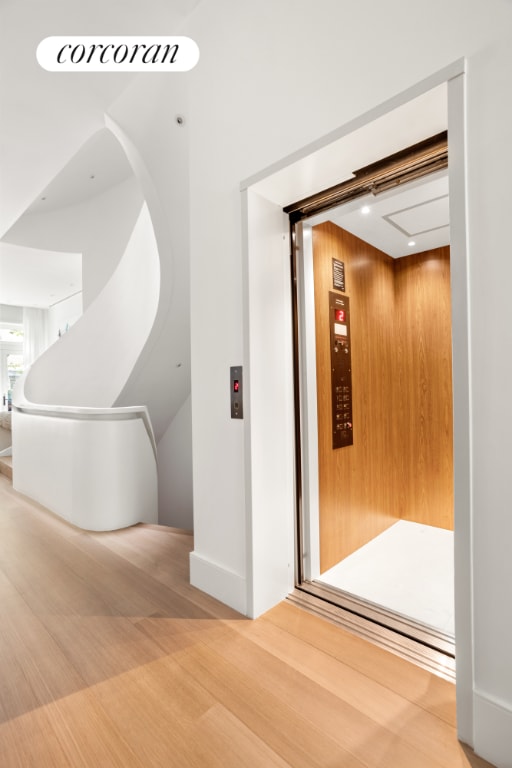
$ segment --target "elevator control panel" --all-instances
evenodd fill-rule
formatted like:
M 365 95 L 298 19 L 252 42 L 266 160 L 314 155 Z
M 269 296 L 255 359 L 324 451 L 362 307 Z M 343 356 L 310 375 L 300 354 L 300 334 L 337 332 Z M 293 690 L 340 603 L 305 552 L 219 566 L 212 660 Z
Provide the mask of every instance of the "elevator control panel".
M 242 366 L 235 366 L 230 368 L 230 388 L 231 410 L 231 418 L 239 419 L 243 419 L 243 387 Z
M 352 383 L 351 360 L 350 311 L 350 304 L 349 297 L 329 291 L 330 352 L 331 364 L 332 420 L 333 449 L 353 445 Z

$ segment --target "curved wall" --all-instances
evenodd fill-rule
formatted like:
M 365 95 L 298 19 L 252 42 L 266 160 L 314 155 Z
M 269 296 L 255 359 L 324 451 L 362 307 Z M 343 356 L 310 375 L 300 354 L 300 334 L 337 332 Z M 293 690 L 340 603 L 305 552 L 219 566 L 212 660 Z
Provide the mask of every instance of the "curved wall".
M 97 407 L 111 407 L 125 385 L 150 333 L 158 305 L 159 289 L 159 267 L 157 247 L 148 210 L 144 205 L 135 225 L 126 250 L 116 270 L 104 288 L 77 323 L 43 355 L 32 366 L 26 377 L 25 392 L 27 399 L 35 403 Z
M 122 145 L 139 183 L 150 212 L 160 257 L 161 281 L 160 302 L 150 338 L 116 404 L 124 405 L 136 402 L 146 402 L 159 443 L 190 394 L 190 272 L 188 204 L 189 190 L 189 133 L 185 84 L 183 79 L 154 74 L 150 79 L 143 76 L 137 78 L 108 111 L 106 123 Z M 180 125 L 176 120 L 177 114 L 185 117 Z
M 86 141 L 86 145 L 110 146 L 117 157 L 121 151 L 132 171 L 131 177 L 80 202 L 62 206 L 65 197 L 60 193 L 61 205 L 45 211 L 40 203 L 18 220 L 6 237 L 12 243 L 57 249 L 70 248 L 83 253 L 83 316 L 32 367 L 25 380 L 25 396 L 33 403 L 107 408 L 140 404 L 146 406 L 159 443 L 158 457 L 161 497 L 159 518 L 164 524 L 192 528 L 191 450 L 191 417 L 183 418 L 183 409 L 190 394 L 190 361 L 188 237 L 188 217 L 183 215 L 187 189 L 187 134 L 172 122 L 170 106 L 167 125 L 159 125 L 159 131 L 174 130 L 174 150 L 168 167 L 160 162 L 160 140 L 148 134 L 155 128 L 143 120 L 130 99 L 129 109 L 112 111 L 123 118 L 123 127 L 106 115 L 106 127 Z M 166 206 L 162 205 L 162 191 L 155 188 L 155 176 L 166 180 Z M 152 92 L 160 106 L 164 79 L 154 88 L 146 88 L 146 96 Z M 142 204 L 146 202 L 133 232 L 133 224 Z M 180 456 L 180 471 L 176 470 L 176 456 Z M 108 132 L 112 138 L 101 138 L 101 132 Z M 86 151 L 82 147 L 72 163 Z
M 141 190 L 134 175 L 85 200 L 45 210 L 39 202 L 34 210 L 24 214 L 2 239 L 6 243 L 52 251 L 82 253 L 82 289 L 84 310 L 96 298 L 112 275 L 125 250 L 144 201 Z
M 126 527 L 140 522 L 157 523 L 157 476 L 154 452 L 143 419 L 139 414 L 83 414 L 79 410 L 63 412 L 34 413 L 13 408 L 13 476 L 15 489 L 34 499 L 74 525 L 85 530 L 106 531 Z

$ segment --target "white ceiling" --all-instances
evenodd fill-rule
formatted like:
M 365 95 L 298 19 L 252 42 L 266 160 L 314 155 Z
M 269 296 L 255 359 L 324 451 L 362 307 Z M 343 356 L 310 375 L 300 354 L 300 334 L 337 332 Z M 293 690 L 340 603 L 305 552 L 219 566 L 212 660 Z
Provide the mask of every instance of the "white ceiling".
M 101 193 L 131 176 L 133 171 L 121 146 L 112 133 L 106 128 L 95 133 L 79 150 L 27 209 L 27 213 L 41 213 L 78 204 Z
M 314 224 L 329 220 L 389 255 L 397 258 L 434 249 L 450 243 L 448 171 L 446 170 L 428 176 L 421 180 L 382 193 L 376 196 L 370 194 L 325 213 L 310 219 L 309 223 Z
M 104 126 L 104 113 L 135 77 L 128 73 L 54 73 L 45 71 L 38 65 L 35 53 L 38 45 L 45 37 L 55 35 L 149 35 L 162 33 L 162 19 L 166 19 L 164 32 L 178 35 L 183 21 L 201 0 L 117 0 L 1 0 L 0 5 L 0 114 L 0 238 L 45 188 L 91 135 Z
M 57 252 L 9 243 L 9 230 L 0 243 L 0 304 L 48 308 L 82 290 L 82 257 L 80 253 Z M 81 203 L 132 176 L 132 170 L 120 145 L 110 131 L 103 129 L 89 139 L 27 209 L 19 221 L 35 213 L 41 214 Z
M 179 35 L 181 23 L 201 0 L 116 0 L 110 3 L 103 0 L 0 0 L 0 180 L 0 303 L 30 306 L 45 306 L 76 291 L 76 254 L 57 254 L 9 245 L 4 238 L 13 224 L 29 210 L 33 212 L 53 209 L 74 203 L 119 182 L 124 171 L 111 152 L 107 152 L 109 163 L 105 163 L 105 146 L 94 142 L 87 146 L 89 137 L 104 128 L 104 113 L 134 78 L 132 74 L 110 73 L 88 74 L 50 73 L 40 69 L 34 53 L 40 41 L 50 35 L 122 34 L 141 35 L 159 34 L 162 30 L 162 18 L 166 18 L 166 32 Z
M 126 178 L 130 170 L 115 140 L 104 132 L 98 133 L 104 125 L 104 113 L 131 81 L 132 76 L 95 74 L 78 76 L 44 72 L 36 63 L 34 52 L 39 41 L 50 34 L 123 33 L 132 34 L 155 33 L 155 22 L 165 12 L 174 33 L 179 32 L 179 24 L 201 0 L 146 0 L 142 14 L 139 0 L 125 0 L 122 4 L 91 0 L 87 3 L 70 2 L 65 8 L 60 0 L 21 0 L 1 4 L 0 93 L 2 116 L 0 123 L 0 237 L 0 275 L 0 303 L 45 307 L 75 292 L 78 254 L 56 254 L 7 244 L 9 227 L 27 212 L 39 213 L 79 202 Z M 352 177 L 352 171 L 447 129 L 446 87 L 440 87 L 315 151 L 268 177 L 255 186 L 263 195 L 283 206 Z M 434 233 L 447 235 L 447 187 L 426 188 L 424 199 L 406 197 L 405 189 L 398 200 L 386 193 L 371 202 L 372 213 L 365 217 L 348 207 L 332 215 L 337 223 L 393 255 L 400 255 L 403 239 L 413 232 L 421 250 L 430 246 Z
M 72 295 L 81 291 L 82 277 L 82 254 L 45 251 L 20 246 L 0 244 L 0 304 L 33 307 L 47 308 Z

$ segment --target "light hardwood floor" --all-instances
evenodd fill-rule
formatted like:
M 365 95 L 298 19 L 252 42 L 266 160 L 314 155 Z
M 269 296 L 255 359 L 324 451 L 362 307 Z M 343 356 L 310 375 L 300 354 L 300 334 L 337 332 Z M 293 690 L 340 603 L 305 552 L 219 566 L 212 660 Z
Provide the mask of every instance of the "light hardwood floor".
M 302 768 L 483 768 L 490 765 L 459 745 L 455 735 L 455 686 L 285 602 L 256 621 L 249 621 L 188 585 L 188 559 L 192 537 L 143 525 L 112 533 L 94 534 L 81 532 L 14 492 L 4 476 L 0 481 L 0 764 L 4 768 L 111 768 L 214 768 L 293 767 Z

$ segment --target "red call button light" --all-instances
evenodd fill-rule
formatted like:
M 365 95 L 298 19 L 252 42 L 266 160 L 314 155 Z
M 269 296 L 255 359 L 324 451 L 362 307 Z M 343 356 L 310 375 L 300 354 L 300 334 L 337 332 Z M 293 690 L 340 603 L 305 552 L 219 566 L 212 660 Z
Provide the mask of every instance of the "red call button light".
M 341 309 L 335 309 L 335 321 L 338 322 L 345 322 L 346 318 L 346 314 L 345 310 Z

